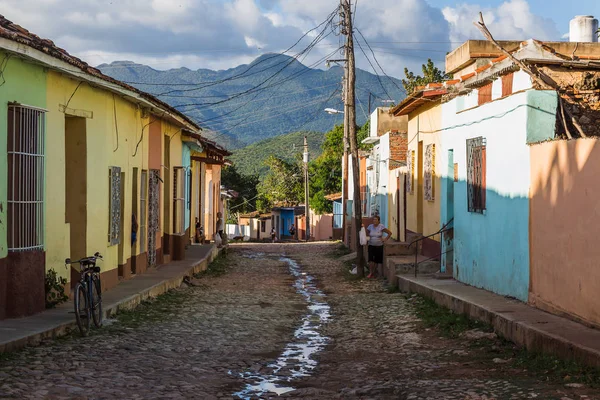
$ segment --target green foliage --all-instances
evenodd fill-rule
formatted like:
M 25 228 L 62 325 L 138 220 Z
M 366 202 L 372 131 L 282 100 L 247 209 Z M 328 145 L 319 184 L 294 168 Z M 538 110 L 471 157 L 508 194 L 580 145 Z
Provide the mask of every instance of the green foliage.
M 255 210 L 256 208 L 257 187 L 259 180 L 257 175 L 244 175 L 239 172 L 235 166 L 227 166 L 222 171 L 221 182 L 226 188 L 231 189 L 239 193 L 238 197 L 230 200 L 228 203 L 229 208 L 231 211 L 227 214 L 231 217 L 238 213 L 247 213 Z M 236 223 L 234 220 L 232 223 Z
M 333 203 L 325 198 L 326 195 L 342 191 L 342 168 L 343 146 L 343 138 L 344 132 L 343 125 L 336 125 L 332 130 L 326 133 L 322 147 L 323 153 L 309 166 L 310 182 L 310 191 L 311 195 L 310 204 L 312 209 L 318 214 L 331 213 L 333 210 Z M 359 145 L 359 149 L 366 150 L 371 146 L 360 143 L 369 135 L 369 122 L 357 129 L 357 140 Z
M 234 68 L 216 71 L 205 69 L 192 70 L 184 68 L 161 71 L 131 62 L 121 61 L 100 65 L 99 69 L 106 74 L 122 81 L 137 82 L 134 86 L 153 95 L 163 94 L 160 98 L 198 121 L 205 130 L 203 134 L 216 140 L 230 149 L 240 148 L 285 133 L 300 130 L 325 132 L 341 121 L 342 116 L 329 115 L 322 110 L 329 107 L 338 109 L 342 107 L 340 96 L 330 96 L 339 85 L 343 72 L 342 68 L 334 67 L 326 70 L 310 69 L 287 55 L 264 54 L 249 65 L 241 65 Z M 386 91 L 395 100 L 402 100 L 403 94 L 388 77 L 381 77 L 385 90 L 381 88 L 377 75 L 358 69 L 356 73 L 358 101 L 368 104 L 369 91 L 381 98 L 387 98 Z M 212 105 L 256 86 L 270 78 L 286 65 L 288 66 L 264 85 L 265 89 L 219 104 Z M 365 123 L 365 115 L 358 113 L 358 125 Z M 241 173 L 252 174 L 257 171 L 247 171 L 239 165 Z M 210 82 L 221 82 L 214 85 L 206 85 Z M 211 135 L 210 130 L 215 130 L 217 134 Z M 395 80 L 399 86 L 401 81 Z
M 451 78 L 444 72 L 437 68 L 431 59 L 428 59 L 427 64 L 423 64 L 422 67 L 423 76 L 414 74 L 413 72 L 409 72 L 408 68 L 403 69 L 407 79 L 400 80 L 406 91 L 406 92 L 410 94 L 414 92 L 418 86 L 424 86 L 430 83 L 438 83 Z
M 321 146 L 326 136 L 321 132 L 295 132 L 278 136 L 264 140 L 234 151 L 230 158 L 240 173 L 244 175 L 259 175 L 259 177 L 264 178 L 270 169 L 264 162 L 269 156 L 274 155 L 289 162 L 293 161 L 297 154 L 302 152 L 303 140 L 306 134 L 309 147 L 309 152 L 312 160 L 316 159 L 322 153 Z
M 47 309 L 53 308 L 62 303 L 68 300 L 68 296 L 65 293 L 65 286 L 67 283 L 67 279 L 63 277 L 59 277 L 54 269 L 51 269 L 47 271 L 45 278 L 45 284 L 46 306 Z
M 299 159 L 295 162 L 290 162 L 274 156 L 270 156 L 264 163 L 270 168 L 268 173 L 258 186 L 258 193 L 260 194 L 259 209 L 264 210 L 271 209 L 276 203 L 299 204 L 304 199 L 303 178 L 303 174 Z

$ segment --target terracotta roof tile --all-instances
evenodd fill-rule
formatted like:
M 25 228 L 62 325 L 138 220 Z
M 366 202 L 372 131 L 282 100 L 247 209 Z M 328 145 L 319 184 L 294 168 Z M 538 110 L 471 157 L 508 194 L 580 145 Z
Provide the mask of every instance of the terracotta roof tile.
M 453 80 L 449 80 L 444 82 L 445 86 L 451 86 L 461 82 L 461 80 L 459 79 L 455 79 Z
M 492 64 L 488 64 L 483 66 L 479 68 L 478 68 L 475 70 L 476 74 L 480 73 L 490 68 L 491 68 Z
M 461 81 L 464 81 L 470 78 L 475 76 L 477 74 L 474 72 L 467 74 L 460 77 Z
M 509 57 L 507 55 L 503 55 L 501 56 L 496 58 L 491 61 L 492 63 L 496 63 L 500 62 L 504 60 Z
M 427 88 L 440 88 L 444 86 L 442 83 L 429 83 L 427 86 Z

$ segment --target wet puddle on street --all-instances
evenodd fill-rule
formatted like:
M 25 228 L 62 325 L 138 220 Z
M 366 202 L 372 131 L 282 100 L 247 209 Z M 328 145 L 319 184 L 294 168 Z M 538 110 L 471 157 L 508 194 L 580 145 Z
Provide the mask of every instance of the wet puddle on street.
M 325 299 L 326 295 L 317 287 L 314 277 L 305 273 L 297 262 L 287 257 L 281 256 L 279 260 L 286 263 L 290 273 L 295 279 L 294 286 L 297 292 L 304 297 L 307 304 L 307 312 L 302 319 L 302 325 L 295 330 L 293 340 L 288 343 L 279 357 L 272 363 L 268 365 L 269 373 L 246 372 L 239 374 L 247 383 L 244 389 L 232 395 L 244 399 L 248 399 L 266 394 L 274 394 L 279 395 L 296 390 L 292 385 L 294 380 L 298 378 L 309 376 L 318 364 L 313 357 L 325 348 L 329 338 L 320 333 L 322 327 L 331 319 L 330 308 Z M 256 253 L 243 256 L 255 259 L 266 258 L 265 253 Z

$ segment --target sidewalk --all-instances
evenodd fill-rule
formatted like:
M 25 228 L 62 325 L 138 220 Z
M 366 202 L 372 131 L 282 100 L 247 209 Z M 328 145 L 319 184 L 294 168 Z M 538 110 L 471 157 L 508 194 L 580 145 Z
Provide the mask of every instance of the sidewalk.
M 497 334 L 522 346 L 531 351 L 551 354 L 564 359 L 575 360 L 587 365 L 600 367 L 600 330 L 590 328 L 582 324 L 539 310 L 519 301 L 514 300 L 463 284 L 454 280 L 441 280 L 426 276 L 417 277 L 406 275 L 398 275 L 398 286 L 401 291 L 421 294 L 456 312 L 468 315 L 470 318 L 480 320 L 493 326 Z
M 155 297 L 181 285 L 184 277 L 205 270 L 210 262 L 218 255 L 219 251 L 213 243 L 209 245 L 192 245 L 186 251 L 186 260 L 173 262 L 150 269 L 144 274 L 136 276 L 119 284 L 115 288 L 103 293 L 103 311 L 105 315 L 114 315 L 120 310 L 135 308 L 142 301 L 151 297 Z M 28 345 L 37 345 L 45 338 L 61 336 L 66 334 L 69 329 L 76 328 L 75 317 L 71 300 L 57 307 L 29 317 L 0 321 L 0 353 L 19 349 Z

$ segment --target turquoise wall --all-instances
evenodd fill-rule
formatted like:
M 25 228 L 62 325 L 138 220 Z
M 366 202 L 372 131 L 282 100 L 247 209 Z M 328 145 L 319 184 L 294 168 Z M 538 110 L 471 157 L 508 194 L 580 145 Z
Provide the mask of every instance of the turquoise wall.
M 36 65 L 24 62 L 20 59 L 0 50 L 0 65 L 3 61 L 6 63 L 3 72 L 0 76 L 0 258 L 6 257 L 8 252 L 7 245 L 7 187 L 8 175 L 7 139 L 8 119 L 8 102 L 16 102 L 26 105 L 42 108 L 46 108 L 46 73 L 45 69 Z M 57 109 L 51 112 L 58 112 Z
M 531 140 L 544 140 L 554 136 L 556 97 L 551 92 L 528 90 L 457 114 L 457 98 L 443 105 L 443 125 L 441 161 L 447 168 L 442 177 L 441 225 L 454 216 L 454 242 L 442 244 L 444 252 L 453 245 L 453 272 L 456 279 L 465 283 L 524 301 L 528 300 L 529 284 L 529 200 L 530 178 L 530 152 L 527 143 Z M 483 214 L 468 211 L 467 200 L 467 168 L 466 139 L 482 136 L 486 139 L 486 209 Z M 452 162 L 458 164 L 458 182 L 454 182 Z
M 527 109 L 527 144 L 545 141 L 554 138 L 556 119 L 556 113 L 558 105 L 558 96 L 556 91 L 536 91 L 532 90 L 527 92 L 527 103 L 529 106 Z

